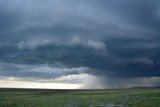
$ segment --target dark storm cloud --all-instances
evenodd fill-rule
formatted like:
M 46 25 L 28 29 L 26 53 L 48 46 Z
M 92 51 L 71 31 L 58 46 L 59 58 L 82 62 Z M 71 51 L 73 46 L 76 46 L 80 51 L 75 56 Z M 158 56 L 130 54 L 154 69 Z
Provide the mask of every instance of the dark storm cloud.
M 51 64 L 58 62 L 69 67 L 89 67 L 94 75 L 104 75 L 108 77 L 130 78 L 131 77 L 151 77 L 160 76 L 160 39 L 159 35 L 160 23 L 160 2 L 157 0 L 107 0 L 72 0 L 68 1 L 62 0 L 49 0 L 45 1 L 39 0 L 17 0 L 13 1 L 7 0 L 0 0 L 0 35 L 1 39 L 0 50 L 0 59 L 2 62 L 18 64 L 20 63 L 25 64 Z
M 116 16 L 118 16 L 121 18 L 119 19 L 124 18 L 123 20 L 124 22 L 126 21 L 130 23 L 131 24 L 139 25 L 140 26 L 152 28 L 154 30 L 158 30 L 159 26 L 160 28 L 159 13 L 159 6 L 160 4 L 158 0 L 131 0 L 133 1 L 125 0 L 118 0 L 120 1 L 112 0 L 113 1 L 107 0 L 99 0 L 101 1 L 94 0 L 95 2 L 95 4 L 93 5 L 97 6 L 97 5 L 106 12 L 110 12 Z
M 85 67 L 77 67 L 69 68 L 61 65 L 56 64 L 52 65 L 54 64 L 51 65 L 53 66 L 45 64 L 41 65 L 36 65 L 20 64 L 4 63 L 0 63 L 0 71 L 1 69 L 0 75 L 3 76 L 10 76 L 22 78 L 28 77 L 32 77 L 47 78 L 51 78 L 53 79 L 58 78 L 62 76 L 75 74 L 79 75 L 77 74 L 82 74 L 82 73 L 90 71 L 89 70 L 89 68 Z

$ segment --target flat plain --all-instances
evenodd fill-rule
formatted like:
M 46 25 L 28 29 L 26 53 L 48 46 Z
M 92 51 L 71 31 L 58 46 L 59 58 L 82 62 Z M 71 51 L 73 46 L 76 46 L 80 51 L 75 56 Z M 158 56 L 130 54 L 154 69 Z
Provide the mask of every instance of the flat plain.
M 0 91 L 0 107 L 160 107 L 160 89 L 158 88 L 152 88 L 132 89 L 114 89 L 94 90 L 61 90 L 41 89 L 13 89 L 1 88 Z

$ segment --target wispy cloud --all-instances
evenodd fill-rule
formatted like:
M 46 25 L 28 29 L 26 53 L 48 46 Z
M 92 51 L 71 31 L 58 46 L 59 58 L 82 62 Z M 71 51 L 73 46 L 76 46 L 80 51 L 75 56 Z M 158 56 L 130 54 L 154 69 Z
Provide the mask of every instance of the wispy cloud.
M 51 42 L 51 41 L 47 39 L 41 40 L 42 39 L 38 39 L 34 40 L 21 41 L 17 44 L 17 48 L 20 49 L 35 49 L 40 46 L 44 46 L 50 44 Z
M 76 36 L 72 38 L 69 44 L 72 46 L 79 46 L 77 45 L 82 46 L 86 48 L 90 48 L 96 50 L 105 50 L 106 48 L 106 44 L 102 42 L 93 40 L 91 39 L 86 40 L 86 41 L 81 40 L 79 37 Z

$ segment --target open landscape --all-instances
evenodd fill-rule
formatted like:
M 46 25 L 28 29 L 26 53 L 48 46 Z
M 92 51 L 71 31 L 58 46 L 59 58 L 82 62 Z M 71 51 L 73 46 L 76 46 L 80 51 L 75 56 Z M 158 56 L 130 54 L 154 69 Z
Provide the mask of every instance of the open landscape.
M 0 107 L 160 107 L 160 0 L 0 0 Z
M 113 89 L 103 90 L 59 90 L 39 89 L 0 89 L 0 107 L 160 107 L 160 89 L 158 88 L 135 89 L 137 88 L 133 89 L 119 89 L 111 90 Z

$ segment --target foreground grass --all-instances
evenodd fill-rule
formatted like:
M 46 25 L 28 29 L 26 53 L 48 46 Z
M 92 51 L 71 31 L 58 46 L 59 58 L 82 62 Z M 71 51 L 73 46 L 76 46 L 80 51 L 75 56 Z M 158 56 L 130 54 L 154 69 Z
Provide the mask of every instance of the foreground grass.
M 0 107 L 114 107 L 113 104 L 118 106 L 118 105 L 122 107 L 160 107 L 160 89 L 132 89 L 112 90 L 41 90 L 33 89 L 35 90 L 27 89 L 0 89 Z

